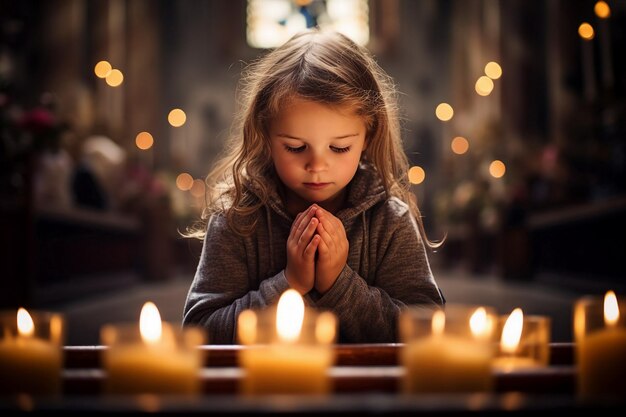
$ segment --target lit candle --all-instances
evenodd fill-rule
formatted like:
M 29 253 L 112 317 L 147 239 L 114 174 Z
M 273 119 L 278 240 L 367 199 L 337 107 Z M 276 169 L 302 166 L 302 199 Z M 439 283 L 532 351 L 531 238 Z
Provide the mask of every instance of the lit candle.
M 584 400 L 596 400 L 609 399 L 623 401 L 626 391 L 626 321 L 620 314 L 620 310 L 624 308 L 625 304 L 621 299 L 619 303 L 614 291 L 608 291 L 603 300 L 596 297 L 586 297 L 580 300 L 576 304 L 574 315 L 574 327 L 577 345 L 578 393 Z
M 32 317 L 25 308 L 20 308 L 16 315 L 14 311 L 2 313 L 0 321 L 2 326 L 0 340 L 0 394 L 25 393 L 36 395 L 55 395 L 60 393 L 61 389 L 62 346 L 63 332 L 63 320 L 62 315 L 42 312 L 33 312 Z
M 335 339 L 336 329 L 336 318 L 331 312 L 318 313 L 312 309 L 306 309 L 299 293 L 294 290 L 289 290 L 282 294 L 277 307 L 257 312 L 250 310 L 243 311 L 238 317 L 238 335 L 241 343 L 247 346 L 239 352 L 240 365 L 245 370 L 240 389 L 245 394 L 282 394 L 287 393 L 310 394 L 328 394 L 331 390 L 331 383 L 328 372 L 334 361 L 332 345 Z
M 515 308 L 509 316 L 500 319 L 505 321 L 502 329 L 498 355 L 494 359 L 492 363 L 494 369 L 506 372 L 522 369 L 539 367 L 549 365 L 549 350 L 550 322 L 548 318 L 543 316 L 525 316 L 521 308 Z
M 172 324 L 162 323 L 157 307 L 149 301 L 142 308 L 139 326 L 135 324 L 105 325 L 102 330 L 101 337 L 104 345 L 108 346 L 104 353 L 104 365 L 107 375 L 105 382 L 105 391 L 114 394 L 138 394 L 142 393 L 175 394 L 197 394 L 200 388 L 199 371 L 202 365 L 202 353 L 197 347 L 205 341 L 200 329 L 187 327 L 176 331 Z
M 448 305 L 445 310 L 428 311 L 424 309 L 410 308 L 403 311 L 400 316 L 400 330 L 404 345 L 401 352 L 401 362 L 405 369 L 403 381 L 403 389 L 405 393 L 444 392 L 464 392 L 487 391 L 491 389 L 493 384 L 490 363 L 493 356 L 493 335 L 495 324 L 495 314 L 490 308 Z

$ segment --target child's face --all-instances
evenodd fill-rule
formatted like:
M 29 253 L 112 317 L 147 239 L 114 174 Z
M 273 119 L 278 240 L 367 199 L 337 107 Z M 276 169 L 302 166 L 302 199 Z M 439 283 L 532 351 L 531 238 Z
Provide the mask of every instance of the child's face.
M 355 175 L 365 143 L 366 127 L 363 118 L 357 115 L 349 108 L 336 108 L 299 98 L 290 101 L 270 125 L 271 151 L 274 164 L 279 177 L 286 187 L 298 197 L 309 203 L 318 203 L 331 202 L 341 196 L 342 191 Z

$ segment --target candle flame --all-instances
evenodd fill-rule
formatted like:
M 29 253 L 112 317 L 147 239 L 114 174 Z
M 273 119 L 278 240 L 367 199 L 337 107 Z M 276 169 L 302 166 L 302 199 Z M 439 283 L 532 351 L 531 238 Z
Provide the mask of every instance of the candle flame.
M 296 290 L 291 289 L 284 292 L 280 297 L 277 308 L 276 320 L 277 332 L 280 339 L 287 342 L 294 342 L 299 338 L 304 318 L 304 303 L 302 297 Z
M 615 326 L 619 319 L 620 314 L 616 296 L 614 291 L 608 291 L 605 296 L 604 301 L 604 314 L 605 322 L 607 326 Z
M 17 326 L 19 334 L 23 336 L 31 337 L 34 333 L 34 323 L 31 316 L 25 308 L 19 307 L 17 314 Z
M 162 331 L 161 317 L 155 304 L 151 302 L 146 302 L 142 308 L 140 316 L 140 332 L 143 340 L 147 343 L 153 344 L 157 342 L 161 339 Z
M 503 352 L 510 353 L 514 353 L 518 346 L 520 341 L 523 327 L 523 313 L 521 308 L 515 308 L 506 321 L 502 331 L 501 342 L 501 348 Z
M 445 326 L 445 314 L 442 310 L 438 310 L 433 314 L 432 319 L 432 324 L 431 322 L 432 331 L 433 335 L 437 336 L 443 334 Z
M 470 318 L 470 329 L 473 335 L 478 337 L 487 335 L 489 331 L 487 312 L 484 307 L 479 307 L 475 311 Z

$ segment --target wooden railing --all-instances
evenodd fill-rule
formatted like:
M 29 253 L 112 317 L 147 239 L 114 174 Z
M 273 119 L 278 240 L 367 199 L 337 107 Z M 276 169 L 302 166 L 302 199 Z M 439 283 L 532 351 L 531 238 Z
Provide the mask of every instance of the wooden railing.
M 356 344 L 356 345 L 335 345 L 335 366 L 329 370 L 334 393 L 358 393 L 375 392 L 396 393 L 400 391 L 400 384 L 404 370 L 397 359 L 402 344 Z M 509 372 L 494 372 L 494 392 L 500 392 L 552 393 L 565 394 L 573 394 L 575 387 L 575 370 L 573 364 L 573 349 L 571 343 L 551 344 L 551 365 L 540 369 Z M 102 369 L 102 357 L 106 347 L 102 346 L 73 346 L 65 348 L 64 392 L 68 394 L 94 394 L 100 392 L 105 373 Z M 229 394 L 236 393 L 243 372 L 238 366 L 238 352 L 243 348 L 237 345 L 215 346 L 199 346 L 204 354 L 205 361 L 201 374 L 203 393 L 208 394 Z
M 193 414 L 228 415 L 354 415 L 360 416 L 374 413 L 380 415 L 453 415 L 482 413 L 499 414 L 534 415 L 539 411 L 590 411 L 601 406 L 604 415 L 615 413 L 622 415 L 626 408 L 626 403 L 592 404 L 579 401 L 576 396 L 576 368 L 574 358 L 575 345 L 569 343 L 551 343 L 550 348 L 550 363 L 545 367 L 508 372 L 494 371 L 494 386 L 492 392 L 460 394 L 402 394 L 401 384 L 405 370 L 398 361 L 403 344 L 379 344 L 335 345 L 335 365 L 329 371 L 333 394 L 325 396 L 305 396 L 301 395 L 244 397 L 237 391 L 244 372 L 238 365 L 238 355 L 242 346 L 201 346 L 205 362 L 200 372 L 202 395 L 192 397 L 168 396 L 111 396 L 104 394 L 103 387 L 107 377 L 102 365 L 106 346 L 64 346 L 63 392 L 60 398 L 49 399 L 17 397 L 0 398 L 0 414 L 10 411 L 48 412 L 53 411 L 111 414 L 137 414 L 152 413 L 184 416 Z
M 367 367 L 398 366 L 398 354 L 403 344 L 346 344 L 335 346 L 335 366 L 363 366 Z M 65 369 L 100 368 L 102 365 L 101 359 L 103 353 L 107 348 L 103 346 L 64 346 Z M 239 345 L 206 345 L 198 347 L 204 354 L 205 359 L 204 366 L 209 368 L 220 367 L 238 367 L 238 353 L 243 347 Z M 573 365 L 573 345 L 569 343 L 550 343 L 550 366 Z

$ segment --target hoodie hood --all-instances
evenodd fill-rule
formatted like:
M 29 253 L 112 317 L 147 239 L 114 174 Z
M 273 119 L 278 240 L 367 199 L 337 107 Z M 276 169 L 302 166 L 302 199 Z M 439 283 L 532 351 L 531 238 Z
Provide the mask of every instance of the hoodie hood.
M 348 186 L 346 204 L 340 211 L 334 214 L 343 222 L 348 222 L 367 210 L 377 203 L 386 198 L 386 193 L 378 172 L 372 163 L 362 160 L 359 165 L 355 174 Z M 278 186 L 279 179 L 275 176 L 270 180 L 268 180 L 269 185 L 268 189 L 269 195 L 267 206 L 280 217 L 291 223 L 294 217 L 288 213 L 284 203 L 284 200 Z M 251 183 L 247 188 L 258 197 L 261 191 Z
M 368 250 L 366 237 L 369 232 L 365 212 L 377 203 L 386 199 L 386 193 L 378 172 L 373 164 L 362 159 L 353 178 L 348 186 L 346 202 L 345 206 L 334 215 L 348 228 L 360 220 L 360 238 L 365 244 L 365 249 L 362 253 L 363 257 Z M 263 214 L 266 219 L 269 242 L 268 255 L 272 269 L 276 268 L 275 261 L 275 255 L 273 246 L 276 223 L 271 219 L 276 215 L 288 231 L 295 217 L 288 213 L 279 187 L 280 181 L 273 172 L 267 181 L 268 187 L 268 201 Z M 248 189 L 259 198 L 261 192 L 255 184 L 249 184 Z

